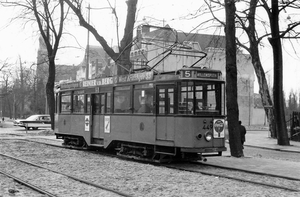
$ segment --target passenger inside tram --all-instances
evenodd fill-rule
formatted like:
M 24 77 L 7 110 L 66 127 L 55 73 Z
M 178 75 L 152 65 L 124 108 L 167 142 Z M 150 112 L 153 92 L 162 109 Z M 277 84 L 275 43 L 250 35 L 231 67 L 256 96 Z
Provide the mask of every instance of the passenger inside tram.
M 138 113 L 150 113 L 151 111 L 151 109 L 150 96 L 145 95 L 143 96 L 141 95 L 139 96 L 140 108 L 138 109 Z
M 119 113 L 121 113 L 128 112 L 129 108 L 129 102 L 127 100 L 126 95 L 122 94 L 118 94 L 120 95 L 115 95 L 114 110 L 114 112 Z

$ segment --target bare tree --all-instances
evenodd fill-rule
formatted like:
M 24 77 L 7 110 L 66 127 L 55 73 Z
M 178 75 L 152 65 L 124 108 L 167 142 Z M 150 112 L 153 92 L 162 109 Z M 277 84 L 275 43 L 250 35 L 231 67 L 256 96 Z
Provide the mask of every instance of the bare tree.
M 278 131 L 277 142 L 280 145 L 290 145 L 288 136 L 287 132 L 287 128 L 284 109 L 285 104 L 284 100 L 283 81 L 283 61 L 282 46 L 281 39 L 287 37 L 291 38 L 291 34 L 295 38 L 299 38 L 300 32 L 295 31 L 296 27 L 300 26 L 300 22 L 298 21 L 289 23 L 285 30 L 281 30 L 279 23 L 279 16 L 281 11 L 285 11 L 287 9 L 300 9 L 300 5 L 299 1 L 295 0 L 287 1 L 283 1 L 279 4 L 279 0 L 271 0 L 271 8 L 266 0 L 261 0 L 262 4 L 268 15 L 270 26 L 271 38 L 270 36 L 269 40 L 273 50 L 273 64 L 274 72 L 273 89 L 274 111 L 275 116 L 276 130 Z
M 258 81 L 259 87 L 259 91 L 264 109 L 268 119 L 270 132 L 271 132 L 271 137 L 276 137 L 276 131 L 273 104 L 267 81 L 263 67 L 261 61 L 259 54 L 259 46 L 263 38 L 269 35 L 267 34 L 263 35 L 259 37 L 259 35 L 255 28 L 256 26 L 256 11 L 258 4 L 258 0 L 251 0 L 249 3 L 245 2 L 246 5 L 248 5 L 246 9 L 237 13 L 236 15 L 238 24 L 248 37 L 249 46 L 247 46 L 241 42 L 237 38 L 238 45 L 248 51 L 252 58 L 252 62 Z
M 65 9 L 63 0 L 54 1 L 46 0 L 39 0 L 41 1 L 33 0 L 29 0 L 25 1 L 6 1 L 0 2 L 6 6 L 17 6 L 23 8 L 23 15 L 19 17 L 24 19 L 31 20 L 36 22 L 39 30 L 47 49 L 48 61 L 48 79 L 46 85 L 46 90 L 47 102 L 49 109 L 49 113 L 51 117 L 51 128 L 54 129 L 54 117 L 55 107 L 54 86 L 56 69 L 55 68 L 55 59 L 58 49 L 60 40 L 62 36 L 63 30 L 63 24 L 66 17 L 68 13 Z
M 278 28 L 271 27 L 271 33 L 268 33 L 268 29 L 267 22 L 260 20 L 256 13 L 257 8 L 264 7 L 268 14 L 271 23 L 278 23 L 278 19 L 279 11 L 276 16 L 272 15 L 272 10 L 268 5 L 267 1 L 263 0 L 252 0 L 250 1 L 239 1 L 239 3 L 243 3 L 246 7 L 245 9 L 236 12 L 236 21 L 237 25 L 248 37 L 248 42 L 243 43 L 237 38 L 238 45 L 248 51 L 252 57 L 252 61 L 259 84 L 259 91 L 262 101 L 269 123 L 272 138 L 273 137 L 278 137 L 278 144 L 282 145 L 287 142 L 287 135 L 285 119 L 283 119 L 284 114 L 284 106 L 282 84 L 282 66 L 280 67 L 274 66 L 274 89 L 276 85 L 276 89 L 274 93 L 274 106 L 271 96 L 263 67 L 262 66 L 259 55 L 259 47 L 262 43 L 262 39 L 272 35 L 272 31 L 278 30 L 278 36 L 274 37 L 279 39 L 284 37 L 293 38 L 299 38 L 300 33 L 294 30 L 299 25 L 300 21 L 296 21 L 289 20 L 286 30 L 283 31 Z M 300 9 L 299 1 L 294 0 L 292 1 L 283 1 L 280 5 L 280 11 L 284 11 L 288 8 L 293 9 Z M 274 60 L 274 64 L 282 63 L 282 50 L 277 48 L 282 46 L 276 45 L 275 52 L 273 49 L 273 55 L 276 60 Z M 260 36 L 256 29 L 256 21 L 263 25 L 266 33 Z M 224 6 L 220 0 L 212 0 L 209 2 L 213 2 L 221 7 Z M 279 52 L 281 55 L 275 55 Z M 273 42 L 273 38 L 269 40 Z M 209 10 L 213 13 L 212 9 Z M 213 15 L 216 20 L 218 19 Z M 275 117 L 275 111 L 277 115 Z
M 237 157 L 243 156 L 243 152 L 241 143 L 238 123 L 239 117 L 239 112 L 237 98 L 237 72 L 236 57 L 236 53 L 235 18 L 236 7 L 235 6 L 235 0 L 225 0 L 226 22 L 225 28 L 226 38 L 226 81 L 227 85 L 226 86 L 226 93 L 227 97 L 226 102 L 228 118 L 227 117 L 228 122 L 229 138 L 231 155 Z
M 112 58 L 118 66 L 117 75 L 128 74 L 131 68 L 130 53 L 132 45 L 133 37 L 133 31 L 135 20 L 137 0 L 130 0 L 126 1 L 127 5 L 127 15 L 125 28 L 123 37 L 120 43 L 119 48 L 119 52 L 115 52 L 107 43 L 106 41 L 91 24 L 88 23 L 82 14 L 82 0 L 64 0 L 70 7 L 78 17 L 80 25 L 87 29 L 87 30 L 93 34 L 96 39 L 101 45 L 107 54 Z M 113 12 L 116 16 L 116 11 L 114 8 Z
M 1 62 L 0 63 L 0 72 L 4 70 L 6 68 L 10 66 L 10 64 L 9 64 L 7 59 Z

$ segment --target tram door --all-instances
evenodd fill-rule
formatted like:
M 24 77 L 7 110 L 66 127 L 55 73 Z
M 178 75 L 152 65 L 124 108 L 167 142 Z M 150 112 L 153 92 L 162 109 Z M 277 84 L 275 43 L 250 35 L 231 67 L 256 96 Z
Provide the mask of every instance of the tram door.
M 173 141 L 174 139 L 175 122 L 174 119 L 174 100 L 175 102 L 174 95 L 174 89 L 175 91 L 174 85 L 163 85 L 161 86 L 157 86 L 156 91 L 156 104 L 157 119 L 156 124 L 156 139 L 158 140 L 162 140 Z
M 91 123 L 90 121 L 91 127 L 91 134 L 92 140 L 91 138 L 92 144 L 96 143 L 99 143 L 99 141 L 102 137 L 100 129 L 103 124 L 103 120 L 101 120 L 101 118 L 103 119 L 103 113 L 101 110 L 101 104 L 103 100 L 104 102 L 105 95 L 103 94 L 97 93 L 99 94 L 92 94 L 91 103 L 92 104 L 91 107 L 92 107 L 91 112 Z

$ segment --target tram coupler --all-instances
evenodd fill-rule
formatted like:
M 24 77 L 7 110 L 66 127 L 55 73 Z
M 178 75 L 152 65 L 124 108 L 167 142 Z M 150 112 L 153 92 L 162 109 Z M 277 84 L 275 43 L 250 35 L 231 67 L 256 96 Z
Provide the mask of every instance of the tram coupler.
M 200 162 L 201 161 L 206 162 L 207 160 L 207 158 L 201 155 L 199 157 Z

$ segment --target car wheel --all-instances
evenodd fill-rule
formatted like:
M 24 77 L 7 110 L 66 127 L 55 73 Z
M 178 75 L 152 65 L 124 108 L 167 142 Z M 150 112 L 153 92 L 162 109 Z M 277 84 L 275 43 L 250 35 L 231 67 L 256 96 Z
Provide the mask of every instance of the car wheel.
M 29 130 L 31 128 L 29 127 L 25 127 L 25 130 Z
M 33 130 L 37 130 L 39 128 L 37 127 L 33 127 Z

